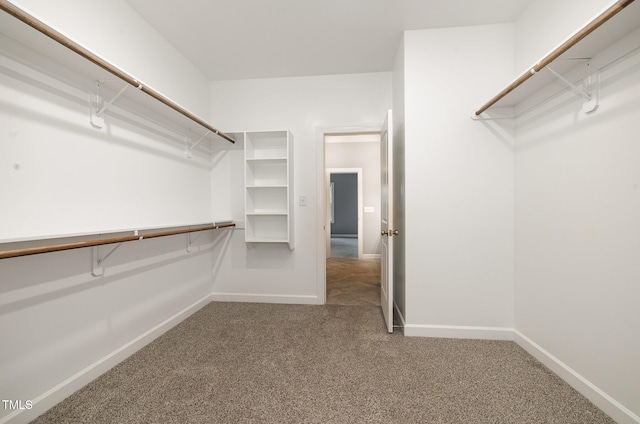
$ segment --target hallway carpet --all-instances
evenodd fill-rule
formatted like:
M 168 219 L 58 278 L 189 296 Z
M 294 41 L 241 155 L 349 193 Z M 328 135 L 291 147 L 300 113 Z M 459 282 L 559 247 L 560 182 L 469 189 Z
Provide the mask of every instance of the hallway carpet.
M 328 306 L 221 303 L 213 302 L 140 351 L 58 405 L 35 421 L 39 423 L 401 423 L 561 423 L 566 424 L 613 423 L 608 417 L 513 342 L 497 341 L 413 338 L 386 333 L 379 308 L 366 306 Z
M 331 258 L 345 257 L 356 258 L 358 257 L 358 238 L 331 237 Z

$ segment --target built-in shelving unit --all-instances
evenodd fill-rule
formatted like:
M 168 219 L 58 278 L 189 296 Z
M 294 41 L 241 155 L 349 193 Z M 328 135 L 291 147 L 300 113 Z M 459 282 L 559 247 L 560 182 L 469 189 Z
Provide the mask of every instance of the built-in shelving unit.
M 576 31 L 547 55 L 542 58 L 482 106 L 471 113 L 471 118 L 479 120 L 513 118 L 509 114 L 499 113 L 495 116 L 490 113 L 499 109 L 511 109 L 517 113 L 518 107 L 555 81 L 561 82 L 565 90 L 571 90 L 584 99 L 583 110 L 588 113 L 597 109 L 596 79 L 592 77 L 601 69 L 590 67 L 590 60 L 597 54 L 640 28 L 640 3 L 633 0 L 618 0 Z M 640 35 L 635 47 L 631 46 L 631 50 L 640 48 Z M 581 75 L 575 82 L 575 75 Z M 630 52 L 626 51 L 619 54 L 624 55 Z M 611 61 L 618 59 L 613 57 Z
M 23 73 L 21 69 L 12 69 L 25 63 L 33 71 L 52 77 L 53 82 L 60 81 L 91 95 L 91 126 L 102 128 L 105 114 L 111 113 L 116 105 L 120 109 L 145 118 L 162 127 L 177 134 L 179 139 L 185 140 L 187 157 L 203 140 L 208 140 L 212 143 L 229 142 L 234 143 L 233 139 L 220 131 L 201 118 L 138 79 L 128 74 L 119 68 L 47 24 L 6 0 L 0 0 L 0 52 L 4 58 L 10 59 L 13 63 L 2 65 L 14 72 Z
M 250 132 L 245 133 L 245 241 L 249 243 L 285 243 L 289 245 L 290 249 L 294 249 L 293 218 L 293 183 L 292 136 L 289 131 L 276 131 Z

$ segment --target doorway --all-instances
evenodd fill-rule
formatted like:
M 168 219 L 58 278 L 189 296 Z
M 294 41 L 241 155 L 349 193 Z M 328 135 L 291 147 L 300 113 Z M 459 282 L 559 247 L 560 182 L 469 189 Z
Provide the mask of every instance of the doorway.
M 326 183 L 328 187 L 328 193 L 327 228 L 327 258 L 347 257 L 352 258 L 361 258 L 363 254 L 363 219 L 361 207 L 363 200 L 363 168 L 326 168 Z
M 324 134 L 324 181 L 322 193 L 324 193 L 324 269 L 324 293 L 327 304 L 380 306 L 380 133 L 377 129 L 375 132 L 342 133 Z

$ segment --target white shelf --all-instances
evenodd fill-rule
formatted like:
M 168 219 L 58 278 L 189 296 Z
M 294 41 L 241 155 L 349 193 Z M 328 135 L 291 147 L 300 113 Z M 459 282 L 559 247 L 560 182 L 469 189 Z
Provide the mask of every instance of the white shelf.
M 577 71 L 580 67 L 586 68 L 587 60 L 574 60 L 592 58 L 610 46 L 628 36 L 640 28 L 640 1 L 635 1 L 619 12 L 601 25 L 550 63 L 549 68 L 561 75 L 586 73 Z M 557 81 L 557 77 L 546 68 L 536 72 L 527 69 L 502 91 L 504 92 L 511 89 L 506 95 L 489 107 L 487 111 L 498 108 L 516 108 Z M 530 74 L 534 74 L 517 86 L 511 88 L 519 79 Z M 544 56 L 532 68 L 538 64 L 543 63 L 548 56 Z M 567 41 L 579 32 L 582 28 L 569 36 Z M 557 46 L 563 46 L 564 41 Z M 593 68 L 592 73 L 598 70 Z
M 45 76 L 52 81 L 52 85 L 63 84 L 85 93 L 82 98 L 85 102 L 91 93 L 95 98 L 100 80 L 100 94 L 106 103 L 125 87 L 129 87 L 119 95 L 111 108 L 104 112 L 107 121 L 111 115 L 123 112 L 142 118 L 169 131 L 183 143 L 185 136 L 191 137 L 194 145 L 204 135 L 203 141 L 207 140 L 213 149 L 216 145 L 231 144 L 227 139 L 215 134 L 217 130 L 204 120 L 143 82 L 126 73 L 67 36 L 13 5 L 16 12 L 37 24 L 41 31 L 37 30 L 4 11 L 0 11 L 0 53 L 4 58 L 30 69 L 30 74 L 36 73 Z M 211 151 L 202 147 L 208 143 L 199 143 L 198 148 L 205 151 Z M 53 38 L 60 36 L 69 47 Z
M 288 243 L 292 249 L 292 241 L 289 236 L 288 230 L 289 218 L 288 214 L 280 215 L 247 215 L 245 226 L 245 241 L 254 243 L 256 242 L 269 243 Z
M 286 210 L 276 210 L 261 209 L 252 211 L 246 213 L 247 216 L 251 215 L 252 216 L 258 216 L 277 215 L 284 215 L 284 216 L 288 215 L 288 211 Z
M 244 137 L 245 145 L 245 242 L 250 243 L 287 243 L 290 249 L 294 249 L 293 191 L 292 136 L 289 131 L 264 131 L 260 132 L 246 132 Z
M 246 161 L 246 185 L 251 187 L 270 186 L 288 186 L 289 180 L 289 169 L 287 160 L 254 160 L 250 159 Z
M 244 242 L 251 243 L 288 243 L 288 239 L 270 239 L 264 238 L 266 239 L 255 238 L 251 239 L 247 238 Z
M 288 161 L 286 157 L 267 157 L 263 158 L 246 158 L 247 162 L 273 162 L 275 163 L 284 162 Z

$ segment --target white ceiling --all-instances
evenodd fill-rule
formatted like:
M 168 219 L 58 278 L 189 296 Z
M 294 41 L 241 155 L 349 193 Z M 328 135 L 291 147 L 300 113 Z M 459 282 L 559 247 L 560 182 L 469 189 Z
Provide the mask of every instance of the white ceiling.
M 435 28 L 514 22 L 533 0 L 185 0 L 179 1 L 125 0 L 211 80 L 282 77 L 390 71 L 404 30 Z

